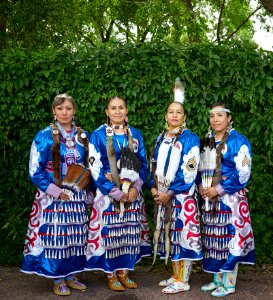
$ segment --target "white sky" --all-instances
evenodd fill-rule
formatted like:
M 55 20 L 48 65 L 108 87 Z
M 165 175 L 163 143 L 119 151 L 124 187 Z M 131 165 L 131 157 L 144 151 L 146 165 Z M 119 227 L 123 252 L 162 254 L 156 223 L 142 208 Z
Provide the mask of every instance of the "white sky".
M 254 27 L 255 31 L 254 37 L 253 38 L 256 43 L 262 48 L 265 50 L 272 51 L 273 51 L 273 31 L 272 27 L 271 30 L 272 31 L 268 32 L 266 30 L 259 28 L 261 27 L 261 23 L 260 22 L 254 15 L 252 18 L 253 21 L 255 21 Z M 252 7 L 255 8 L 259 5 L 256 0 L 252 0 L 251 2 Z M 271 26 L 272 26 L 273 20 L 273 15 L 271 18 L 267 18 L 266 21 L 267 24 L 271 24 Z
M 254 27 L 256 32 L 255 33 L 253 37 L 254 41 L 262 48 L 265 50 L 273 51 L 273 34 L 269 32 L 269 33 L 264 30 L 260 29 L 260 27 L 256 25 Z

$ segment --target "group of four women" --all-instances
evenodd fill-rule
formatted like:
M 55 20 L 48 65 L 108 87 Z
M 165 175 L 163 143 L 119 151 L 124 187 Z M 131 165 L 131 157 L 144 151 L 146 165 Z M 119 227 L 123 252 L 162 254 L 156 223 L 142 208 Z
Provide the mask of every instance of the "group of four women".
M 150 255 L 150 236 L 142 189 L 149 172 L 145 148 L 141 132 L 128 124 L 126 101 L 117 95 L 108 101 L 106 110 L 107 122 L 95 130 L 90 134 L 75 125 L 74 118 L 76 110 L 73 98 L 65 93 L 55 97 L 52 106 L 55 121 L 36 135 L 31 147 L 29 170 L 31 180 L 37 189 L 30 216 L 23 257 L 22 272 L 54 278 L 53 290 L 56 295 L 71 295 L 71 289 L 85 290 L 87 286 L 76 279 L 75 274 L 85 270 L 101 270 L 106 273 L 109 289 L 121 292 L 127 288 L 138 288 L 137 283 L 131 280 L 128 273 L 142 257 Z M 159 283 L 163 288 L 162 292 L 170 294 L 189 290 L 189 278 L 193 261 L 203 259 L 203 270 L 214 274 L 213 282 L 202 286 L 201 291 L 212 291 L 212 295 L 221 297 L 235 291 L 238 263 L 254 264 L 254 244 L 247 200 L 244 188 L 250 176 L 251 162 L 251 149 L 248 140 L 231 127 L 231 117 L 229 109 L 222 103 L 215 103 L 210 112 L 210 124 L 212 131 L 208 135 L 215 140 L 215 152 L 216 165 L 210 174 L 215 173 L 211 186 L 205 186 L 203 172 L 199 177 L 200 165 L 200 144 L 198 136 L 186 128 L 186 114 L 182 103 L 174 101 L 167 107 L 165 118 L 167 126 L 156 139 L 151 156 L 151 165 L 148 185 L 155 203 L 155 213 L 154 252 L 166 261 L 171 258 L 173 276 Z M 197 186 L 201 195 L 209 203 L 202 205 L 202 236 L 200 226 L 200 217 L 197 200 Z M 91 185 L 86 175 L 86 170 L 90 170 L 92 179 Z M 83 166 L 79 173 L 78 169 L 74 171 L 75 166 Z M 88 217 L 88 207 L 91 207 L 90 221 Z M 83 177 L 87 178 L 82 185 Z

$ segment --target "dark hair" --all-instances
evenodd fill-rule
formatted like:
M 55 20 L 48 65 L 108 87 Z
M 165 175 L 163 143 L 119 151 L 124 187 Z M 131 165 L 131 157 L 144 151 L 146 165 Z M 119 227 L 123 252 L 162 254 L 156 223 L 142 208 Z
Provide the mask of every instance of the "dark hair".
M 166 114 L 168 110 L 170 105 L 174 103 L 180 104 L 183 109 L 184 113 L 184 115 L 186 115 L 186 111 L 184 106 L 181 102 L 173 101 L 171 102 L 167 105 L 167 106 L 165 110 L 165 114 Z
M 109 106 L 111 101 L 117 99 L 119 99 L 123 101 L 125 105 L 125 108 L 127 108 L 127 101 L 122 96 L 116 95 L 114 96 L 109 99 L 108 99 L 106 107 L 107 110 Z M 110 119 L 108 115 L 107 117 L 107 124 L 110 125 L 111 125 Z M 128 125 L 126 121 L 124 121 L 124 122 L 126 126 Z
M 72 104 L 74 109 L 76 109 L 75 101 L 74 101 L 73 97 L 67 94 L 68 93 L 62 93 L 64 94 L 60 94 L 55 97 L 53 102 L 52 105 L 52 109 L 53 109 L 57 106 L 63 104 L 67 99 Z
M 111 101 L 117 99 L 119 99 L 123 101 L 125 105 L 126 109 L 127 107 L 127 101 L 122 96 L 116 95 L 114 96 L 109 99 L 108 99 L 106 107 L 106 110 L 108 108 Z
M 213 109 L 215 107 L 220 106 L 226 109 L 229 109 L 228 105 L 222 102 L 215 102 L 215 103 L 211 105 L 211 109 Z M 230 113 L 226 112 L 229 117 Z

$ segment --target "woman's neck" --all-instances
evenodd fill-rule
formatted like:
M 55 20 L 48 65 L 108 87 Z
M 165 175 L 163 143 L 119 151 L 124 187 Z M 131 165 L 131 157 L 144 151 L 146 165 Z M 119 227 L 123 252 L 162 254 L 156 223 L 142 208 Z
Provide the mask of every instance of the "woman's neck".
M 71 123 L 67 124 L 65 124 L 59 123 L 64 130 L 67 131 L 71 131 L 72 127 L 72 124 Z
M 70 132 L 72 128 L 72 127 L 71 123 L 70 125 L 62 125 L 62 127 L 63 127 L 65 131 Z
M 113 124 L 113 123 L 109 126 L 111 126 L 115 133 L 124 133 L 125 128 L 125 124 L 124 123 L 116 124 L 118 123 Z
M 175 127 L 169 126 L 168 127 L 168 132 L 170 133 L 174 133 L 179 131 L 180 130 L 180 126 Z
M 169 127 L 167 131 L 166 136 L 167 138 L 172 137 L 180 131 L 180 126 L 178 127 Z
M 222 140 L 223 137 L 225 133 L 225 131 L 223 132 L 216 132 L 215 135 L 215 140 L 217 141 Z
M 123 134 L 124 133 L 124 129 L 114 129 L 115 134 Z

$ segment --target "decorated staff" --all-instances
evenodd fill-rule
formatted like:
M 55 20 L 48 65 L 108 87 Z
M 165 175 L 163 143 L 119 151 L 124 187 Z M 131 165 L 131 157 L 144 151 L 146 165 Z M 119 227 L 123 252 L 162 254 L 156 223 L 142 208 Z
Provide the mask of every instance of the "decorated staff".
M 93 132 L 90 139 L 89 152 L 90 157 L 89 162 L 91 173 L 97 188 L 88 231 L 87 257 L 86 270 L 103 270 L 107 275 L 108 287 L 115 291 L 123 291 L 128 288 L 137 288 L 138 284 L 130 279 L 128 271 L 134 269 L 136 263 L 144 256 L 150 255 L 149 230 L 141 187 L 146 179 L 148 172 L 146 153 L 141 132 L 128 124 L 127 115 L 128 111 L 126 102 L 123 98 L 116 96 L 109 100 L 105 111 L 107 116 L 107 124 L 102 125 Z
M 245 137 L 232 128 L 232 123 L 230 111 L 224 103 L 218 102 L 213 105 L 210 111 L 210 130 L 209 137 L 216 140 L 216 151 L 211 151 L 212 147 L 204 145 L 203 153 L 210 152 L 212 164 L 207 165 L 208 160 L 206 155 L 201 155 L 201 166 L 206 165 L 210 172 L 214 174 L 212 186 L 208 184 L 204 186 L 203 178 L 198 190 L 204 199 L 209 199 L 209 207 L 203 205 L 203 236 L 204 258 L 202 262 L 204 271 L 215 274 L 212 282 L 203 286 L 201 290 L 205 292 L 210 291 L 212 296 L 219 297 L 223 297 L 235 292 L 238 266 L 238 263 L 249 264 L 254 264 L 254 243 L 247 197 L 245 187 L 250 177 L 252 156 L 250 143 Z
M 31 147 L 29 167 L 30 178 L 37 189 L 31 213 L 25 245 L 22 267 L 22 271 L 26 273 L 35 274 L 54 279 L 53 290 L 55 294 L 63 296 L 72 294 L 70 289 L 85 290 L 87 286 L 77 280 L 74 274 L 83 271 L 85 267 L 86 248 L 88 215 L 87 210 L 87 205 L 92 199 L 92 195 L 89 189 L 91 177 L 89 171 L 85 168 L 88 161 L 88 155 L 89 133 L 76 126 L 74 121 L 75 105 L 73 98 L 67 94 L 62 94 L 55 97 L 52 106 L 55 122 L 41 131 L 36 135 Z
M 155 204 L 155 222 L 154 243 L 154 264 L 157 253 L 165 259 L 165 265 L 170 255 L 171 258 L 173 275 L 169 279 L 161 281 L 158 285 L 166 287 L 161 292 L 171 294 L 189 290 L 190 287 L 188 283 L 191 270 L 192 261 L 202 259 L 202 252 L 199 217 L 197 205 L 195 181 L 199 162 L 199 141 L 198 136 L 186 128 L 186 116 L 183 104 L 184 100 L 184 88 L 180 80 L 177 78 L 175 83 L 174 96 L 175 101 L 168 105 L 165 116 L 166 124 L 166 129 L 157 137 L 152 151 L 151 160 L 151 171 L 149 184 Z

